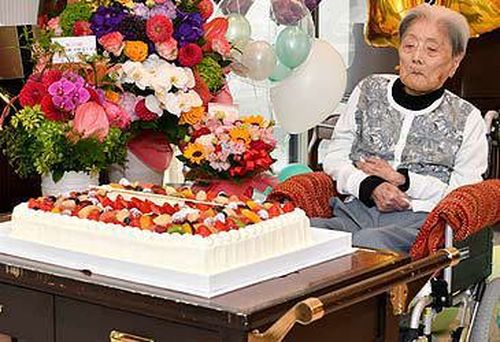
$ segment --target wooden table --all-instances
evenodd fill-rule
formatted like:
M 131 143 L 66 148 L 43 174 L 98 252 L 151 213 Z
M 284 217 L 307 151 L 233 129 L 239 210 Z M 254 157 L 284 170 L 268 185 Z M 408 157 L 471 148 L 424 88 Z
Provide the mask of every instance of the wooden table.
M 341 294 L 340 299 L 341 310 L 334 311 L 309 325 L 296 324 L 286 336 L 287 341 L 398 341 L 398 317 L 394 315 L 388 292 L 377 292 L 373 284 L 385 281 L 386 285 L 393 286 L 403 283 L 413 284 L 421 266 L 417 266 L 406 275 L 398 270 L 413 265 L 407 256 L 383 251 L 359 250 L 353 254 L 298 271 L 289 275 L 260 283 L 214 298 L 208 299 L 166 290 L 159 295 L 151 295 L 146 287 L 137 292 L 109 287 L 96 283 L 90 274 L 81 273 L 77 274 L 57 275 L 38 269 L 37 262 L 28 267 L 17 258 L 1 256 L 0 267 L 0 332 L 17 338 L 17 342 L 30 341 L 37 342 L 56 341 L 60 342 L 119 341 L 247 341 L 250 333 L 256 328 L 263 332 L 299 301 L 358 286 L 366 283 L 366 291 Z M 145 339 L 109 339 L 112 330 L 140 336 Z M 386 275 L 392 272 L 398 276 L 398 281 Z M 359 300 L 347 300 L 355 295 Z

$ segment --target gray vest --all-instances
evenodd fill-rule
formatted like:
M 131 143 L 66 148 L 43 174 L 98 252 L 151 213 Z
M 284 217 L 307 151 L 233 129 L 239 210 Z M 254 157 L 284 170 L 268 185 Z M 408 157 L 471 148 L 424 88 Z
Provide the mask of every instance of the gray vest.
M 430 175 L 435 177 L 448 184 L 455 162 L 456 155 L 462 142 L 465 124 L 468 116 L 474 109 L 472 105 L 446 90 L 440 105 L 434 110 L 426 114 L 416 115 L 412 123 L 401 158 L 401 163 L 398 167 L 423 175 Z M 394 159 L 394 150 L 400 136 L 404 115 L 390 105 L 387 96 L 392 89 L 388 89 L 390 80 L 380 75 L 373 75 L 363 81 L 355 115 L 357 130 L 356 138 L 352 146 L 350 156 L 351 160 L 356 161 L 365 156 L 376 156 L 389 161 Z

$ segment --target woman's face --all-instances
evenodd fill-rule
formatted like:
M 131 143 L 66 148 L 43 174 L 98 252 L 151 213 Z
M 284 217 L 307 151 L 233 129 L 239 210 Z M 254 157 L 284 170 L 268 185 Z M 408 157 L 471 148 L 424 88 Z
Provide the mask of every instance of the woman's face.
M 400 67 L 399 73 L 402 82 L 406 87 L 406 91 L 413 95 L 420 95 L 430 92 L 439 88 L 444 84 L 448 77 L 453 76 L 463 56 L 452 57 L 452 47 L 446 32 L 444 28 L 439 27 L 435 22 L 430 22 L 425 19 L 416 20 L 407 30 L 402 38 L 399 49 Z

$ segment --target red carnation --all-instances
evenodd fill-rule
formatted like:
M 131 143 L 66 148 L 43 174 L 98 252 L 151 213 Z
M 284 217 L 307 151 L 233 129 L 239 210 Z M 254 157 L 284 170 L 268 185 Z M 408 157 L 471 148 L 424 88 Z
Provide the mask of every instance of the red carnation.
M 158 118 L 158 115 L 146 108 L 145 99 L 144 99 L 136 103 L 135 110 L 135 111 L 137 115 L 141 120 L 146 121 L 152 121 Z
M 147 36 L 155 43 L 159 43 L 164 42 L 170 39 L 173 33 L 173 25 L 170 19 L 163 15 L 155 15 L 147 20 L 146 29 Z
M 198 4 L 197 6 L 203 20 L 206 21 L 212 14 L 214 10 L 214 6 L 212 0 L 201 0 Z
M 20 104 L 24 107 L 29 106 L 33 106 L 40 103 L 43 97 L 47 94 L 47 90 L 43 83 L 39 82 L 29 79 L 22 89 L 20 93 L 19 98 Z
M 73 29 L 73 34 L 76 36 L 86 36 L 94 34 L 91 28 L 89 22 L 80 20 L 75 23 Z
M 52 98 L 51 96 L 47 94 L 42 98 L 41 103 L 41 108 L 45 115 L 45 116 L 48 120 L 57 121 L 64 121 L 65 119 L 65 113 L 58 109 L 53 103 Z
M 59 70 L 55 69 L 52 69 L 45 71 L 42 77 L 42 83 L 48 88 L 51 84 L 56 82 L 60 80 L 62 76 L 62 72 Z
M 256 150 L 272 151 L 273 150 L 273 146 L 262 141 L 263 140 L 260 140 L 256 141 L 251 141 L 250 146 L 251 149 Z
M 194 140 L 201 136 L 210 134 L 212 132 L 206 127 L 202 127 L 199 129 L 194 131 L 191 135 L 192 139 Z
M 188 67 L 192 67 L 196 65 L 202 61 L 203 57 L 203 52 L 200 46 L 193 43 L 190 43 L 180 48 L 178 56 L 179 63 L 183 66 Z

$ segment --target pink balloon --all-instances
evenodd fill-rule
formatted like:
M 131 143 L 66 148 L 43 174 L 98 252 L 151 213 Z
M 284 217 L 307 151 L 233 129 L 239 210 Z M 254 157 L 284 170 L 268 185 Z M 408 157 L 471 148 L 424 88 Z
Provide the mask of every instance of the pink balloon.
M 295 25 L 310 12 L 302 0 L 271 0 L 272 10 L 274 19 L 278 24 L 283 25 Z
M 242 15 L 246 15 L 246 14 L 250 8 L 254 1 L 255 0 L 224 0 L 220 3 L 219 8 L 221 9 L 224 14 L 237 13 Z

